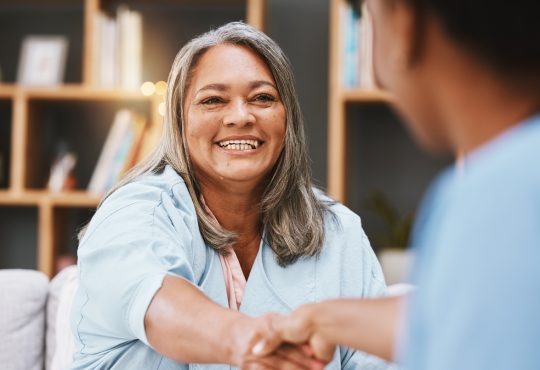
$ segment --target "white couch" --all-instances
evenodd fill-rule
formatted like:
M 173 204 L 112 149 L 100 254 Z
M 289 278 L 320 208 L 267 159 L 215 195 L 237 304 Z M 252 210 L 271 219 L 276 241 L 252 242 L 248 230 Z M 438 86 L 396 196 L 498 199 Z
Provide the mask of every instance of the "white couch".
M 2 341 L 0 348 L 0 365 L 3 370 L 60 370 L 69 364 L 74 345 L 69 328 L 69 311 L 77 284 L 77 271 L 75 266 L 70 266 L 63 270 L 49 282 L 48 278 L 42 273 L 32 270 L 0 270 L 0 337 Z

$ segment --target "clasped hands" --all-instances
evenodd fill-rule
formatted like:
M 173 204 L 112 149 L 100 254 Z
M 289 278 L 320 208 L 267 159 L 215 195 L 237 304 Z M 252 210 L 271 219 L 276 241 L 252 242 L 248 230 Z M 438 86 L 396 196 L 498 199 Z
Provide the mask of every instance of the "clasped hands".
M 332 359 L 335 353 L 336 345 L 325 340 L 315 328 L 315 317 L 312 309 L 313 305 L 308 304 L 300 307 L 288 315 L 269 314 L 256 318 L 247 318 L 252 322 L 242 328 L 243 332 L 240 336 L 244 343 L 239 343 L 242 350 L 234 362 L 245 370 L 281 369 L 292 370 L 322 370 Z

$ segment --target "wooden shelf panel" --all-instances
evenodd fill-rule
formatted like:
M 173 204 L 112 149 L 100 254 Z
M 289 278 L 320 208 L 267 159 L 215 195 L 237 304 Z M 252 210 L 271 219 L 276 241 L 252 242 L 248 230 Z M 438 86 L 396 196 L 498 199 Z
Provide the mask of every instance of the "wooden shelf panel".
M 92 195 L 84 191 L 78 191 L 59 193 L 53 193 L 43 190 L 17 192 L 5 190 L 0 192 L 0 205 L 23 206 L 38 206 L 42 204 L 47 204 L 60 207 L 89 208 L 93 208 L 97 206 L 101 198 L 101 197 Z
M 341 98 L 342 96 L 343 101 L 353 103 L 373 103 L 375 102 L 388 103 L 392 101 L 392 97 L 389 93 L 382 90 L 353 89 L 347 89 L 342 91 Z
M 80 101 L 89 100 L 145 100 L 150 101 L 157 96 L 144 96 L 141 92 L 137 91 L 114 89 L 104 89 L 89 87 L 78 84 L 70 84 L 60 85 L 56 87 L 26 87 L 15 84 L 0 84 L 0 97 L 8 97 L 23 96 L 29 99 L 50 100 L 65 100 L 72 101 L 76 100 Z
M 2 190 L 0 193 L 0 205 L 21 206 L 37 206 L 42 198 L 33 192 L 14 192 L 7 190 Z
M 16 87 L 14 93 L 24 95 L 29 99 L 50 100 L 67 100 L 71 101 L 100 100 L 145 100 L 150 101 L 152 97 L 145 96 L 141 93 L 137 91 L 131 91 L 93 88 L 80 85 L 64 85 L 52 88 L 36 88 Z
M 14 94 L 15 96 L 16 87 L 12 84 L 0 84 L 0 98 L 13 98 Z

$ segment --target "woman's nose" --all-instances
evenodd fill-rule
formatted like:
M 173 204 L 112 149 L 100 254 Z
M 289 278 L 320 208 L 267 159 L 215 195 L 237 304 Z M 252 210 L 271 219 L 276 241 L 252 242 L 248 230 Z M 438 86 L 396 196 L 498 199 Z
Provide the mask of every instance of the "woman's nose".
M 226 113 L 223 119 L 223 124 L 227 126 L 244 126 L 254 124 L 255 118 L 245 101 L 236 101 L 230 103 L 229 107 L 226 111 Z

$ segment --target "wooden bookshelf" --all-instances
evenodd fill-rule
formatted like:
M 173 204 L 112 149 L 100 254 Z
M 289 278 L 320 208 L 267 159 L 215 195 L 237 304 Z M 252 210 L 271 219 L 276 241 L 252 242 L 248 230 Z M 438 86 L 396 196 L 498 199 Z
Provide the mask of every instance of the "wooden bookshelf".
M 356 104 L 391 103 L 392 97 L 386 92 L 379 90 L 368 90 L 357 88 L 352 89 L 343 87 L 344 59 L 344 37 L 343 24 L 345 17 L 346 0 L 331 0 L 330 11 L 330 28 L 329 32 L 330 38 L 329 79 L 328 138 L 327 161 L 328 165 L 327 176 L 327 187 L 329 195 L 341 202 L 346 202 L 347 146 L 347 104 Z
M 36 155 L 34 147 L 40 147 L 45 128 L 40 127 L 40 108 L 52 106 L 54 111 L 63 109 L 89 105 L 99 107 L 103 104 L 111 106 L 126 104 L 141 104 L 146 107 L 150 123 L 160 125 L 161 119 L 157 109 L 163 98 L 155 95 L 148 97 L 137 91 L 129 91 L 99 88 L 94 85 L 94 49 L 96 33 L 94 21 L 96 13 L 110 5 L 110 0 L 86 0 L 70 1 L 47 0 L 43 1 L 23 1 L 24 6 L 51 6 L 51 12 L 55 12 L 56 6 L 81 6 L 82 16 L 82 51 L 79 81 L 49 88 L 35 88 L 19 86 L 13 82 L 0 83 L 0 99 L 9 102 L 3 104 L 10 106 L 10 122 L 0 124 L 9 125 L 10 149 L 7 158 L 9 162 L 8 184 L 6 188 L 0 188 L 0 209 L 7 209 L 11 207 L 35 207 L 37 211 L 37 255 L 36 268 L 51 277 L 54 273 L 55 258 L 63 251 L 59 243 L 66 232 L 75 234 L 75 230 L 67 230 L 66 209 L 95 209 L 100 200 L 97 196 L 92 195 L 85 191 L 86 184 L 80 184 L 76 191 L 53 193 L 47 191 L 44 181 L 33 181 L 34 171 L 47 162 L 41 157 L 38 164 L 33 163 Z M 160 0 L 152 2 L 152 6 L 171 6 L 184 5 L 210 7 L 216 5 L 221 7 L 231 5 L 244 7 L 246 22 L 259 29 L 264 29 L 266 0 L 232 0 L 228 1 L 208 0 L 203 1 L 185 0 Z M 122 2 L 128 5 L 132 3 L 140 5 L 140 1 L 126 0 Z M 0 248 L 19 248 L 15 245 L 0 245 Z M 164 72 L 162 79 L 166 79 L 168 71 Z M 224 23 L 237 19 L 223 19 Z M 6 4 L 15 3 L 9 0 Z

